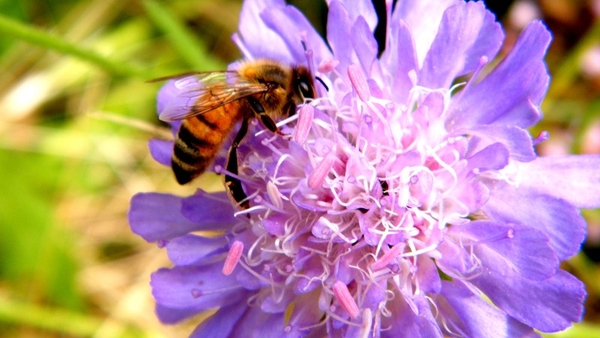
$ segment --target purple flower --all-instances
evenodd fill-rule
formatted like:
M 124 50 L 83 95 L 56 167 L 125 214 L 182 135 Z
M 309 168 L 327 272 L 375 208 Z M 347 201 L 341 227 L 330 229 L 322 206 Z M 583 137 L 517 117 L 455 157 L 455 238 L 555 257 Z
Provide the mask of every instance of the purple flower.
M 379 58 L 373 32 L 378 20 L 370 1 L 329 1 L 327 42 L 323 41 L 301 13 L 281 0 L 247 0 L 241 13 L 240 33 L 233 38 L 247 58 L 269 58 L 292 64 L 307 64 L 328 87 L 318 85 L 319 97 L 299 107 L 296 121 L 283 123 L 282 132 L 293 135 L 290 141 L 267 131 L 256 122 L 239 150 L 240 176 L 251 207 L 241 211 L 233 207 L 226 193 L 209 194 L 202 191 L 185 198 L 155 193 L 137 194 L 132 200 L 129 218 L 133 231 L 148 241 L 163 245 L 175 267 L 156 270 L 151 282 L 159 319 L 172 324 L 205 310 L 218 308 L 216 313 L 197 327 L 193 337 L 434 337 L 451 336 L 488 337 L 522 337 L 563 330 L 581 319 L 585 291 L 582 282 L 559 268 L 559 263 L 576 254 L 585 235 L 585 222 L 577 208 L 600 207 L 600 156 L 536 157 L 533 139 L 526 129 L 541 119 L 540 105 L 550 81 L 542 58 L 552 37 L 538 20 L 527 25 L 511 52 L 494 67 L 488 67 L 504 40 L 502 29 L 481 2 L 406 0 L 387 10 L 387 38 L 384 52 Z M 185 91 L 171 82 L 159 92 L 158 112 L 185 99 Z M 150 151 L 160 163 L 168 164 L 173 143 L 153 140 Z

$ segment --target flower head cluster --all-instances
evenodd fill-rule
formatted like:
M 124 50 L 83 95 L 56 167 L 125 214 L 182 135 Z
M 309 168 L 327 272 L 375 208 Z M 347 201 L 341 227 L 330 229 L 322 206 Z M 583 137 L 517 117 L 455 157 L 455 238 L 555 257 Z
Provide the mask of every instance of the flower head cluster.
M 213 307 L 219 310 L 193 332 L 197 337 L 441 337 L 445 336 L 500 337 L 536 336 L 534 329 L 546 332 L 563 330 L 581 318 L 585 293 L 582 282 L 559 268 L 559 263 L 577 253 L 585 234 L 585 223 L 577 208 L 600 206 L 599 156 L 537 157 L 533 139 L 525 129 L 540 120 L 540 104 L 550 81 L 543 60 L 551 35 L 539 21 L 527 26 L 509 54 L 494 67 L 489 67 L 503 41 L 503 31 L 482 3 L 451 0 L 402 0 L 393 8 L 388 0 L 385 50 L 379 57 L 373 33 L 378 20 L 370 1 L 329 1 L 327 42 L 323 41 L 300 12 L 280 0 L 249 0 L 244 3 L 239 34 L 233 38 L 248 59 L 267 58 L 291 64 L 307 64 L 326 86 L 317 83 L 319 96 L 299 107 L 295 120 L 282 122 L 281 128 L 291 139 L 265 132 L 258 122 L 239 149 L 239 176 L 251 207 L 245 211 L 233 207 L 225 193 L 209 194 L 201 191 L 187 198 L 155 193 L 138 194 L 132 199 L 130 222 L 134 232 L 166 248 L 174 267 L 155 271 L 151 282 L 160 320 L 171 324 Z M 159 111 L 187 93 L 173 81 L 159 92 Z M 169 164 L 172 142 L 152 141 L 150 150 L 158 161 Z M 207 236 L 197 231 L 218 231 L 219 236 Z M 217 160 L 216 170 L 222 171 L 222 160 Z

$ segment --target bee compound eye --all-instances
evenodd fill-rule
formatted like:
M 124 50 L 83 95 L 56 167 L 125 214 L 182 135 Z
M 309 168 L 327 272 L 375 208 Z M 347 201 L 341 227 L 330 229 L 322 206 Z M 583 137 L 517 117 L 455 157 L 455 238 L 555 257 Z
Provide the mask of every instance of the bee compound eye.
M 312 91 L 311 86 L 305 81 L 300 81 L 298 86 L 301 94 L 304 99 L 309 98 L 313 98 L 314 95 Z

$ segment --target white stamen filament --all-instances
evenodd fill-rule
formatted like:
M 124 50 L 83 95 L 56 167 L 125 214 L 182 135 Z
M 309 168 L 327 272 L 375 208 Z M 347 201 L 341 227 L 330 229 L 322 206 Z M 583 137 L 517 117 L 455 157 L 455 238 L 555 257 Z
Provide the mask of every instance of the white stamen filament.
M 372 312 L 369 308 L 365 308 L 362 314 L 362 325 L 357 337 L 360 338 L 368 338 L 371 330 L 372 323 L 373 317 Z
M 383 268 L 393 261 L 392 260 L 396 258 L 401 252 L 404 248 L 404 244 L 397 244 L 393 247 L 383 255 L 375 262 L 370 266 L 374 270 L 379 270 Z
M 293 114 L 293 115 L 285 119 L 278 121 L 276 124 L 277 127 L 280 128 L 285 125 L 299 118 L 297 114 Z M 264 134 L 262 133 L 270 132 L 268 129 L 264 128 L 262 128 L 262 129 L 255 133 L 254 136 L 258 136 Z
M 268 181 L 267 184 L 267 193 L 270 199 L 273 204 L 277 209 L 281 209 L 283 208 L 283 204 L 280 193 L 275 185 L 272 181 Z
M 414 249 L 414 245 L 409 245 L 413 250 L 412 252 L 408 252 L 401 255 L 403 258 L 414 257 L 428 252 L 436 249 L 439 244 L 440 243 L 434 243 L 424 248 L 416 250 Z M 409 244 L 412 244 L 412 242 L 408 240 Z

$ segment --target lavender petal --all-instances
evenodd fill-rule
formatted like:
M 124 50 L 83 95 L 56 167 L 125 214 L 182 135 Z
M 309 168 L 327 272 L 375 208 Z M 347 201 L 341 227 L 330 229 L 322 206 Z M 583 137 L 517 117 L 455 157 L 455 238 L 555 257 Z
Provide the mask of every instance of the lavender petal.
M 600 175 L 598 174 L 600 169 L 600 155 L 580 155 L 576 156 L 552 157 L 541 157 L 532 162 L 521 164 L 520 185 L 543 193 L 561 198 L 578 207 L 585 208 L 595 208 L 600 207 Z
M 342 69 L 344 75 L 348 66 L 353 63 L 353 52 L 348 52 L 352 40 L 351 33 L 352 22 L 346 9 L 341 2 L 335 0 L 330 2 L 327 23 L 327 39 L 334 55 L 339 62 L 338 69 Z
M 194 308 L 172 308 L 164 306 L 160 304 L 156 304 L 155 308 L 155 312 L 158 318 L 162 323 L 167 324 L 175 324 L 194 316 L 198 314 L 200 311 Z
M 491 192 L 489 201 L 483 208 L 484 213 L 493 220 L 503 223 L 513 223 L 522 224 L 540 230 L 548 236 L 550 245 L 556 253 L 559 260 L 566 260 L 578 251 L 585 235 L 585 222 L 577 208 L 561 199 L 529 189 L 522 187 L 516 188 L 504 183 Z
M 158 270 L 152 274 L 151 279 L 152 293 L 157 303 L 169 308 L 190 309 L 194 309 L 200 311 L 235 303 L 244 298 L 246 294 L 233 276 L 226 276 L 221 273 L 223 263 L 219 262 L 204 266 L 191 266 L 177 267 L 169 269 L 164 268 Z
M 391 27 L 388 30 L 388 37 L 386 47 L 380 59 L 380 65 L 383 73 L 387 72 L 392 78 L 392 82 L 383 90 L 387 90 L 389 95 L 400 102 L 406 101 L 410 92 L 414 85 L 409 75 L 411 71 L 416 73 L 418 67 L 415 46 L 410 29 L 403 21 L 394 21 L 390 23 Z
M 245 313 L 243 317 L 239 319 L 231 334 L 231 337 L 247 337 L 251 333 L 252 333 L 251 337 L 278 338 L 282 337 L 284 333 L 284 313 L 276 314 L 270 314 L 262 312 L 259 308 L 250 307 Z
M 473 278 L 471 282 L 486 294 L 492 302 L 512 317 L 529 326 L 544 332 L 554 332 L 561 331 L 571 326 L 571 323 L 580 321 L 584 309 L 582 304 L 586 294 L 583 283 L 578 280 L 573 276 L 559 269 L 553 277 L 541 281 L 528 279 L 503 266 L 489 266 L 477 277 Z
M 323 60 L 332 58 L 331 52 L 316 30 L 312 26 L 303 14 L 294 7 L 290 6 L 282 7 L 277 7 L 265 9 L 260 15 L 266 26 L 279 35 L 279 37 L 286 46 L 286 50 L 290 51 L 291 59 L 287 62 L 295 64 L 305 64 L 307 60 L 303 43 L 307 43 L 306 48 L 312 51 L 316 60 Z M 263 41 L 263 37 L 256 37 Z
M 530 134 L 525 130 L 515 126 L 493 125 L 486 125 L 484 126 L 478 126 L 474 128 L 456 130 L 451 134 L 460 135 L 468 134 L 471 135 L 476 136 L 485 140 L 485 144 L 498 142 L 504 144 L 507 148 L 510 154 L 511 158 L 524 162 L 532 161 L 537 157 L 533 148 L 533 142 Z
M 181 206 L 181 214 L 191 221 L 201 224 L 202 230 L 230 230 L 238 221 L 234 216 L 235 210 L 231 204 L 228 196 L 226 192 L 213 193 L 209 193 L 199 190 L 195 194 L 189 197 L 182 199 Z
M 279 34 L 280 33 L 274 31 L 265 24 L 261 17 L 261 13 L 268 9 L 282 9 L 286 6 L 284 0 L 257 0 L 255 1 L 245 1 L 243 4 L 239 22 L 240 42 L 244 44 L 242 50 L 251 53 L 245 57 L 249 58 L 268 58 L 290 63 L 293 62 L 294 58 Z M 264 43 L 264 41 L 269 41 L 269 43 Z
M 218 237 L 210 238 L 193 235 L 186 235 L 170 240 L 166 246 L 168 256 L 171 262 L 177 266 L 193 265 L 205 261 L 209 262 L 212 259 L 224 259 L 218 256 L 225 253 L 228 251 L 228 240 L 224 237 Z
M 131 204 L 128 216 L 130 226 L 133 232 L 144 238 L 147 242 L 153 242 L 161 240 L 167 240 L 181 236 L 193 231 L 201 230 L 202 226 L 198 223 L 189 220 L 181 214 L 181 210 L 182 198 L 168 194 L 152 193 L 139 193 L 132 197 Z
M 367 23 L 370 31 L 374 33 L 378 21 L 377 14 L 373 5 L 372 1 L 366 0 L 340 0 L 344 5 L 348 11 L 349 17 L 352 22 L 356 21 L 360 17 L 364 18 L 365 23 Z
M 454 238 L 455 242 L 459 242 L 480 259 L 482 265 L 499 266 L 504 266 L 525 278 L 533 280 L 543 280 L 553 276 L 557 271 L 559 262 L 548 242 L 547 236 L 538 230 L 517 224 L 502 224 L 486 221 L 476 221 L 460 226 L 451 228 L 448 232 L 448 236 Z M 443 258 L 438 261 L 443 266 L 447 260 Z
M 438 32 L 443 15 L 447 8 L 457 3 L 455 0 L 408 0 L 397 2 L 391 18 L 391 22 L 404 22 L 410 29 L 414 41 L 418 64 L 423 65 L 424 60 Z M 426 12 L 426 15 L 421 14 Z
M 531 328 L 506 315 L 504 312 L 494 307 L 476 295 L 460 281 L 452 281 L 454 282 L 442 281 L 443 285 L 441 295 L 443 299 L 438 298 L 436 301 L 438 308 L 451 332 L 466 337 L 486 337 L 493 338 L 516 337 L 540 337 Z
M 373 66 L 376 60 L 378 50 L 378 46 L 374 36 L 368 25 L 367 21 L 361 16 L 359 16 L 351 27 L 350 35 L 351 33 L 352 38 L 351 42 L 356 53 L 360 64 L 364 73 L 367 74 L 371 74 Z
M 381 327 L 389 327 L 390 329 L 381 332 L 381 337 L 387 337 L 391 338 L 396 337 L 443 337 L 442 333 L 433 316 L 425 298 L 417 296 L 411 299 L 405 299 L 403 295 L 399 294 L 394 294 L 396 297 L 393 302 L 388 302 L 388 308 L 391 314 L 390 318 L 382 318 L 382 323 Z M 413 303 L 411 308 L 408 302 Z
M 148 145 L 152 158 L 159 163 L 171 167 L 171 161 L 172 153 L 174 145 L 173 141 L 162 140 L 158 139 L 151 139 L 148 144 Z
M 195 329 L 190 336 L 190 338 L 202 338 L 206 337 L 217 338 L 225 338 L 232 337 L 231 333 L 240 319 L 249 308 L 243 303 L 234 303 L 220 308 L 214 315 L 202 322 L 202 324 Z
M 551 36 L 541 22 L 537 21 L 530 24 L 522 33 L 509 55 L 486 77 L 478 83 L 467 87 L 452 103 L 449 109 L 449 117 L 446 124 L 451 129 L 491 124 L 502 125 L 513 125 L 523 128 L 529 127 L 537 122 L 541 115 L 539 105 L 548 87 L 549 77 L 543 61 L 543 57 L 550 42 Z M 472 114 L 473 111 L 483 112 L 481 114 Z
M 495 56 L 501 45 L 504 37 L 499 24 L 495 22 L 493 15 L 486 10 L 483 2 L 470 2 L 466 4 L 458 3 L 445 11 L 437 34 L 425 59 L 419 77 L 419 84 L 431 88 L 448 88 L 454 79 L 475 70 L 479 65 L 480 58 L 485 56 L 491 59 Z

